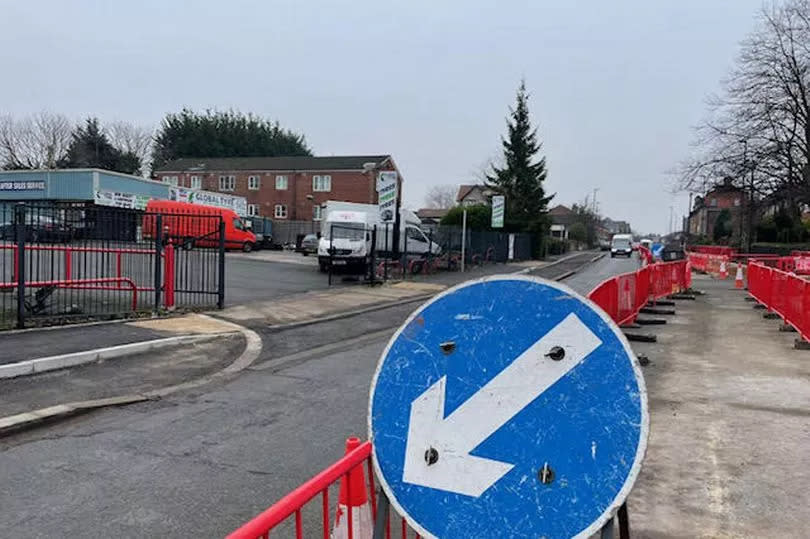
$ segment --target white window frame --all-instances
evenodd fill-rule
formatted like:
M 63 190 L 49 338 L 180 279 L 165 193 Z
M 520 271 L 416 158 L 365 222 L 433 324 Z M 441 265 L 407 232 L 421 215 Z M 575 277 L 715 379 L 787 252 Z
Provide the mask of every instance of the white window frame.
M 178 186 L 178 176 L 163 176 L 162 179 L 162 183 L 167 184 L 173 186 Z
M 219 191 L 225 192 L 226 191 L 231 191 L 231 192 L 235 190 L 235 176 L 231 175 L 220 175 L 219 178 Z
M 313 221 L 318 221 L 322 220 L 322 207 L 318 204 L 317 204 L 313 206 Z
M 274 208 L 274 218 L 279 219 L 287 219 L 288 214 L 287 205 L 283 204 L 276 204 Z
M 259 209 L 258 211 L 259 205 L 257 204 L 247 204 L 247 215 L 250 216 L 258 216 L 259 214 Z
M 331 192 L 331 175 L 313 175 L 313 192 Z
M 201 176 L 197 175 L 194 175 L 190 176 L 190 188 L 193 189 L 202 189 L 202 180 Z
M 275 178 L 275 190 L 288 190 L 288 175 L 276 175 Z
M 248 190 L 260 190 L 261 180 L 260 176 L 254 175 L 250 175 L 248 178 Z

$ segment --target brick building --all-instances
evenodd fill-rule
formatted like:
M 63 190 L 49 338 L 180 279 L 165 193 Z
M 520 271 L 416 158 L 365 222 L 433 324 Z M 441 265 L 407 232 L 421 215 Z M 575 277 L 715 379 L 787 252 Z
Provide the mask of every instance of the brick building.
M 321 204 L 329 200 L 377 204 L 376 177 L 379 171 L 399 171 L 390 155 L 346 156 L 317 157 L 299 156 L 277 157 L 191 158 L 178 159 L 167 163 L 154 172 L 154 179 L 168 184 L 195 189 L 220 192 L 245 197 L 248 204 L 248 214 L 284 220 L 321 220 Z M 402 187 L 402 178 L 400 173 L 400 194 Z
M 714 234 L 714 228 L 720 213 L 724 210 L 728 210 L 730 216 L 731 242 L 738 240 L 742 208 L 745 203 L 744 191 L 732 184 L 730 180 L 727 180 L 706 193 L 704 197 L 696 196 L 693 208 L 688 218 L 688 231 L 694 236 L 703 236 L 711 238 Z

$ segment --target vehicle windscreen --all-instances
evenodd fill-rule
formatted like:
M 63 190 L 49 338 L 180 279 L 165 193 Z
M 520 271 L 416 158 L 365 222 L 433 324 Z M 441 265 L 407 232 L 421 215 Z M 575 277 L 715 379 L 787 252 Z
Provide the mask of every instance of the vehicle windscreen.
M 334 223 L 327 226 L 322 236 L 328 240 L 331 236 L 329 235 L 334 234 L 334 239 L 345 239 L 354 241 L 363 240 L 365 239 L 366 228 L 364 223 Z
M 613 248 L 622 249 L 626 249 L 631 247 L 631 242 L 627 239 L 614 239 L 612 243 Z

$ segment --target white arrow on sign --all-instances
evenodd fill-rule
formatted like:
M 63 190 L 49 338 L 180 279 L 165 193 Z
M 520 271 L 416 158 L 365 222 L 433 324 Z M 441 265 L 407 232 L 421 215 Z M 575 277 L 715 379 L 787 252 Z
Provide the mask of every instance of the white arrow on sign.
M 445 418 L 446 375 L 441 378 L 412 402 L 403 474 L 404 482 L 457 493 L 477 498 L 513 468 L 513 464 L 469 455 L 473 450 L 594 351 L 602 342 L 573 312 L 525 351 L 483 387 Z M 556 360 L 548 355 L 555 346 L 564 349 L 564 357 Z

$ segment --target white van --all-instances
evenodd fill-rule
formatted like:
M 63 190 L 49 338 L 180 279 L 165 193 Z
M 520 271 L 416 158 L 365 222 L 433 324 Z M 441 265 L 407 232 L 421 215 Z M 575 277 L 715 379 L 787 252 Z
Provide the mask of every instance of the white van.
M 393 240 L 393 222 L 387 226 L 380 221 L 378 206 L 374 205 L 333 201 L 327 201 L 324 205 L 321 238 L 318 245 L 318 258 L 321 271 L 328 270 L 330 261 L 336 266 L 350 266 L 360 270 L 368 263 L 371 250 L 372 231 L 376 225 L 376 252 L 379 257 L 389 256 L 394 249 Z M 413 212 L 401 208 L 400 217 L 399 251 L 406 251 L 411 256 L 423 256 L 429 253 L 437 256 L 441 251 L 440 246 L 428 239 L 420 228 L 421 222 Z M 334 250 L 330 258 L 330 248 Z
M 632 256 L 633 247 L 632 240 L 632 235 L 628 234 L 616 234 L 612 237 L 611 244 L 611 257 L 613 258 L 619 255 L 627 256 L 628 258 Z

